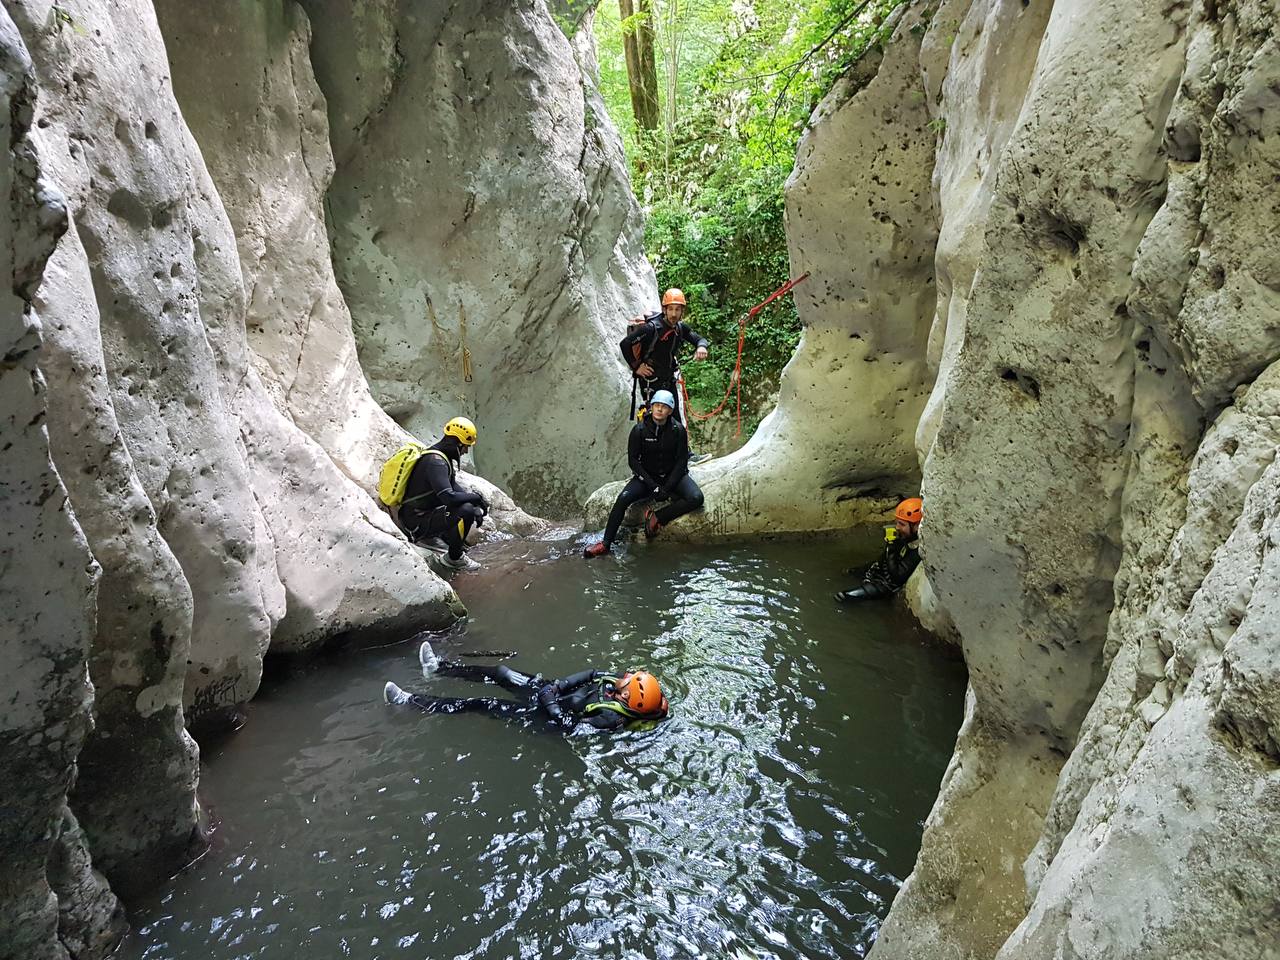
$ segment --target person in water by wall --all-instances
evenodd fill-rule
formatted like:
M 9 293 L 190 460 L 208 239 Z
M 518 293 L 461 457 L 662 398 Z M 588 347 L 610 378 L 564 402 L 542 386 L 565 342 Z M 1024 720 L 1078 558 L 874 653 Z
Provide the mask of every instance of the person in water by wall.
M 459 487 L 456 480 L 462 454 L 476 444 L 477 432 L 474 423 L 465 417 L 454 417 L 445 427 L 442 439 L 426 449 L 413 465 L 398 512 L 398 522 L 415 543 L 440 537 L 447 546 L 446 565 L 459 569 L 477 565 L 464 554 L 471 531 L 482 523 L 489 510 L 489 504 L 482 494 Z
M 681 344 L 686 343 L 695 347 L 694 360 L 701 361 L 707 358 L 709 350 L 708 341 L 689 327 L 682 319 L 687 311 L 687 301 L 682 291 L 672 287 L 663 294 L 661 312 L 634 318 L 627 336 L 620 343 L 623 358 L 633 372 L 633 381 L 639 390 L 642 405 L 647 408 L 656 392 L 663 389 L 678 398 L 680 392 L 678 355 Z M 673 407 L 673 417 L 680 422 L 684 422 L 677 402 Z M 707 459 L 710 455 L 692 457 L 695 463 Z
M 647 539 L 656 536 L 662 527 L 679 517 L 703 506 L 703 493 L 689 473 L 687 431 L 673 416 L 675 399 L 669 390 L 658 390 L 653 396 L 643 417 L 631 430 L 628 445 L 628 462 L 633 475 L 616 499 L 609 516 L 602 540 L 587 547 L 583 555 L 589 559 L 609 553 L 627 509 L 634 503 L 655 498 L 665 499 L 668 503 L 656 510 L 650 507 L 645 511 L 644 529 Z
M 489 666 L 438 660 L 428 642 L 422 643 L 418 654 L 425 678 L 435 675 L 495 683 L 518 698 L 488 697 L 465 698 L 432 696 L 409 693 L 390 681 L 384 686 L 384 699 L 389 704 L 413 706 L 428 714 L 478 712 L 509 719 L 542 720 L 568 732 L 581 724 L 600 730 L 642 729 L 666 719 L 670 707 L 656 678 L 644 671 L 628 671 L 619 675 L 612 671 L 584 670 L 562 679 L 546 680 L 539 675 L 522 673 L 504 665 Z
M 889 595 L 900 589 L 907 581 L 920 562 L 917 537 L 923 513 L 921 497 L 902 500 L 896 509 L 894 526 L 886 528 L 884 553 L 862 572 L 861 586 L 834 594 L 838 601 L 849 602 Z

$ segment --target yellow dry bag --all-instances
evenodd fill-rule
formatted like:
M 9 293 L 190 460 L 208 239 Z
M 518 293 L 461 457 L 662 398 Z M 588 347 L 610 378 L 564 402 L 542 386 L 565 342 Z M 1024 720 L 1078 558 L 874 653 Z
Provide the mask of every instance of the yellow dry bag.
M 378 488 L 379 498 L 386 506 L 397 507 L 402 504 L 409 479 L 418 460 L 428 452 L 428 447 L 411 440 L 403 446 L 390 458 L 385 462 L 381 470 Z

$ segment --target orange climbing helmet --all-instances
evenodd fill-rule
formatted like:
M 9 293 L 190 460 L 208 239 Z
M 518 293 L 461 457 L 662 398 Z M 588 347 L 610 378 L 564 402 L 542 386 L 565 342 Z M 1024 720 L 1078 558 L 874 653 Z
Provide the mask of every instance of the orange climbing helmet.
M 626 672 L 614 685 L 613 697 L 627 708 L 628 712 L 641 717 L 664 717 L 668 710 L 668 702 L 661 690 L 658 680 L 652 674 L 642 671 Z
M 677 304 L 688 307 L 685 295 L 679 288 L 670 288 L 664 294 L 662 300 L 662 306 L 665 307 L 672 304 Z
M 895 513 L 895 519 L 914 524 L 921 523 L 923 515 L 923 503 L 921 498 L 916 497 L 903 500 L 897 507 Z

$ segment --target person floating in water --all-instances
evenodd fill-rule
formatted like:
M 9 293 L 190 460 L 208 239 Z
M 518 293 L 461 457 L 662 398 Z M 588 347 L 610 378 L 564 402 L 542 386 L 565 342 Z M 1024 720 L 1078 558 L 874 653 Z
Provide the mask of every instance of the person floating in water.
M 504 665 L 489 666 L 438 660 L 428 642 L 421 644 L 419 656 L 424 676 L 439 675 L 481 682 L 494 682 L 520 699 L 497 697 L 457 698 L 413 694 L 388 681 L 384 688 L 384 699 L 388 704 L 413 706 L 428 714 L 478 712 L 509 719 L 543 720 L 568 732 L 581 723 L 600 730 L 643 729 L 668 717 L 669 705 L 656 678 L 645 671 L 628 671 L 619 676 L 606 671 L 584 670 L 565 678 L 548 681 L 537 675 L 524 674 Z
M 469 542 L 472 529 L 482 523 L 491 506 L 482 494 L 460 487 L 456 481 L 462 454 L 476 444 L 477 432 L 474 422 L 464 417 L 455 417 L 446 424 L 441 440 L 429 447 L 411 444 L 402 449 L 383 469 L 384 477 L 380 483 L 389 486 L 388 494 L 379 493 L 383 504 L 397 508 L 392 517 L 412 542 L 426 545 L 438 538 L 447 546 L 446 565 L 458 569 L 478 566 L 463 553 Z M 406 468 L 410 471 L 406 478 L 402 472 Z
M 627 509 L 631 504 L 658 497 L 668 500 L 667 504 L 656 511 L 651 507 L 645 511 L 644 529 L 647 538 L 655 537 L 662 527 L 678 517 L 702 507 L 704 500 L 703 493 L 689 473 L 687 434 L 683 425 L 672 416 L 675 400 L 668 390 L 659 390 L 654 394 L 642 419 L 631 430 L 628 446 L 628 462 L 633 475 L 616 499 L 609 516 L 602 540 L 587 547 L 583 555 L 589 559 L 609 553 Z
M 647 407 L 657 391 L 678 392 L 679 365 L 678 354 L 681 343 L 687 343 L 695 347 L 694 360 L 701 361 L 708 357 L 709 342 L 681 320 L 688 308 L 684 293 L 675 287 L 664 292 L 661 312 L 634 318 L 626 337 L 619 343 L 624 360 L 632 370 L 635 385 L 639 388 L 642 401 Z M 678 422 L 682 419 L 676 408 L 672 415 Z
M 909 498 L 901 502 L 896 509 L 894 526 L 886 528 L 884 554 L 862 572 L 861 586 L 835 593 L 836 600 L 848 602 L 890 595 L 904 585 L 920 562 L 917 538 L 923 515 L 922 498 Z

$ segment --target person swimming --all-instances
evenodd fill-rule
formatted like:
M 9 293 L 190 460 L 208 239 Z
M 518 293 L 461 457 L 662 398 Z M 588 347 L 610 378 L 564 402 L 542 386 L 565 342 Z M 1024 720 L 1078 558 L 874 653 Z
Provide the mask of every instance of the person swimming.
M 430 715 L 476 712 L 503 718 L 536 721 L 541 719 L 567 732 L 583 724 L 598 730 L 624 730 L 650 727 L 668 717 L 670 707 L 657 678 L 645 671 L 632 670 L 621 673 L 589 669 L 559 679 L 547 680 L 538 675 L 523 673 L 504 665 L 480 665 L 438 659 L 428 641 L 419 647 L 419 660 L 425 677 L 436 675 L 497 684 L 519 699 L 499 697 L 444 697 L 407 692 L 392 682 L 385 683 L 384 699 L 388 704 L 412 706 Z

